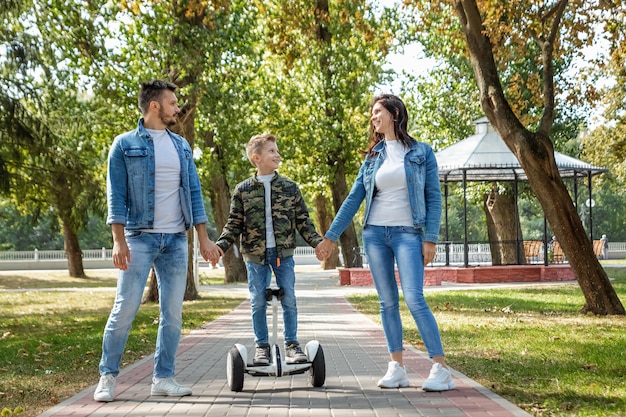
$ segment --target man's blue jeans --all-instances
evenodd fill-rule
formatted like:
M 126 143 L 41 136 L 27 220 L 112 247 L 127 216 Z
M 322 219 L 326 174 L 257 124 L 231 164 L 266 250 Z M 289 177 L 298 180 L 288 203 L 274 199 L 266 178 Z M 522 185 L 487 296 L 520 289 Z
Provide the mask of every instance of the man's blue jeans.
M 133 321 L 140 306 L 150 269 L 154 263 L 158 283 L 160 310 L 160 318 L 154 358 L 154 376 L 161 378 L 173 376 L 175 371 L 175 359 L 182 328 L 182 305 L 185 292 L 188 260 L 187 233 L 183 232 L 173 234 L 151 233 L 131 231 L 126 233 L 126 238 L 130 251 L 130 260 L 127 271 L 120 270 L 118 275 L 117 292 L 113 307 L 105 327 L 102 346 L 102 356 L 99 368 L 101 375 L 111 374 L 118 376 L 122 356 L 126 345 Z
M 284 296 L 281 301 L 283 313 L 283 322 L 284 340 L 286 344 L 297 342 L 297 309 L 295 293 L 295 282 L 294 261 L 292 256 L 280 259 L 280 265 L 278 265 L 276 248 L 268 248 L 266 252 L 266 264 L 261 264 L 250 262 L 246 262 L 252 314 L 252 319 L 255 336 L 255 344 L 260 345 L 268 345 L 268 329 L 266 312 L 267 306 L 267 301 L 265 297 L 265 290 L 270 286 L 272 270 L 276 278 L 276 285 L 284 290 Z
M 389 353 L 403 351 L 403 338 L 402 325 L 399 310 L 399 293 L 395 277 L 394 258 L 397 265 L 402 289 L 405 301 L 416 323 L 418 330 L 430 357 L 440 356 L 444 355 L 439 330 L 435 319 L 423 295 L 424 271 L 422 250 L 423 238 L 422 232 L 412 227 L 396 226 L 378 226 L 366 225 L 363 231 L 363 239 L 367 258 L 377 292 L 379 297 L 382 322 Z

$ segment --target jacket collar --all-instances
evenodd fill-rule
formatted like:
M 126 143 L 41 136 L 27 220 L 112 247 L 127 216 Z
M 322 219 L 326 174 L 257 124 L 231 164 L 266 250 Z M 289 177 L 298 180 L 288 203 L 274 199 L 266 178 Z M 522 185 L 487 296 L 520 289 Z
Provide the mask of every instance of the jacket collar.
M 274 172 L 273 176 L 271 180 L 273 182 L 279 175 L 276 170 Z M 256 172 L 255 171 L 254 176 L 255 181 L 260 182 L 258 178 L 258 172 Z
M 144 125 L 144 119 L 143 117 L 139 119 L 138 124 L 138 132 L 140 136 L 146 139 L 148 139 L 151 137 Z M 166 130 L 171 138 L 175 138 L 178 136 L 175 134 L 170 130 L 166 128 L 165 130 Z

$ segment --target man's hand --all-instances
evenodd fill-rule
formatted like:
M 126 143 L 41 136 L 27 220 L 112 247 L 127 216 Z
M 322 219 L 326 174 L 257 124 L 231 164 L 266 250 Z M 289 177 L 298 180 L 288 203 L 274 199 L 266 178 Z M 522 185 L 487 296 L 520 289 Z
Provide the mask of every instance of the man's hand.
M 130 251 L 127 244 L 124 234 L 124 224 L 112 224 L 113 246 L 112 254 L 113 262 L 115 267 L 121 270 L 128 270 L 128 264 L 130 261 Z

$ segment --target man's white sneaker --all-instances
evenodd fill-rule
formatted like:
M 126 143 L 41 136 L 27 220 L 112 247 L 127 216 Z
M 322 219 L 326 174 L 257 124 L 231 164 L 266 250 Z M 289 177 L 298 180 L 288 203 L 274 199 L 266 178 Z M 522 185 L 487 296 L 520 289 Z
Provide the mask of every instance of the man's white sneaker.
M 405 367 L 400 365 L 398 361 L 391 361 L 388 365 L 388 369 L 384 377 L 378 381 L 378 387 L 385 388 L 390 388 L 409 387 L 409 382 Z
M 154 380 L 151 387 L 151 395 L 166 396 L 179 396 L 177 397 L 187 396 L 192 394 L 192 390 L 177 383 L 173 376 L 159 380 L 159 381 L 155 383 Z
M 93 397 L 95 401 L 104 402 L 109 402 L 113 401 L 114 394 L 114 390 L 116 379 L 112 374 L 109 374 L 101 376 Z
M 422 387 L 423 391 L 443 391 L 450 390 L 455 388 L 455 384 L 452 379 L 450 371 L 445 367 L 439 363 L 434 363 L 432 367 L 428 378 L 423 382 Z

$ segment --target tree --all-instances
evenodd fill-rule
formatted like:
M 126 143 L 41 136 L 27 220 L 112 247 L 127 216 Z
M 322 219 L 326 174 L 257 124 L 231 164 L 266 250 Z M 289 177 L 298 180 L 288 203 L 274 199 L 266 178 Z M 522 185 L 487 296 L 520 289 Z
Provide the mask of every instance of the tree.
M 332 213 L 328 206 L 331 200 L 335 214 L 349 192 L 349 181 L 356 176 L 362 156 L 360 151 L 366 149 L 367 109 L 376 83 L 381 81 L 384 73 L 382 68 L 393 41 L 393 14 L 388 8 L 377 14 L 362 0 L 340 1 L 318 0 L 314 2 L 297 1 L 287 2 L 278 1 L 266 2 L 268 20 L 266 36 L 269 48 L 278 59 L 287 85 L 282 87 L 283 96 L 279 99 L 280 113 L 292 115 L 292 120 L 283 120 L 275 124 L 277 130 L 294 139 L 283 149 L 294 161 L 287 164 L 289 171 L 302 186 L 305 194 L 312 193 L 318 223 L 323 234 L 331 219 L 321 217 Z M 355 255 L 355 248 L 359 246 L 355 227 L 352 223 L 340 238 L 342 252 L 346 266 L 361 266 L 361 259 Z M 330 185 L 330 196 L 326 191 Z
M 6 8 L 0 9 L 0 77 L 4 86 L 0 102 L 0 171 L 4 190 L 23 213 L 54 212 L 62 228 L 70 276 L 85 277 L 78 233 L 85 228 L 90 214 L 102 211 L 104 177 L 100 156 L 101 148 L 99 142 L 91 137 L 98 108 L 80 89 L 76 67 L 89 47 L 97 48 L 97 44 L 89 44 L 87 36 L 82 36 L 92 25 L 89 18 L 93 8 L 84 7 L 81 14 L 73 14 L 80 5 L 74 3 L 61 7 L 54 1 L 36 5 L 29 1 L 13 1 L 5 4 Z M 55 26 L 66 19 L 72 21 L 71 30 L 60 29 Z
M 85 228 L 92 208 L 99 209 L 98 202 L 102 200 L 101 184 L 96 176 L 91 174 L 94 164 L 94 149 L 85 136 L 86 128 L 84 121 L 67 117 L 68 109 L 81 109 L 77 104 L 67 106 L 64 117 L 58 114 L 48 104 L 46 116 L 27 109 L 19 100 L 5 100 L 0 105 L 0 136 L 3 144 L 0 150 L 0 154 L 21 156 L 1 156 L 5 166 L 5 179 L 9 184 L 9 191 L 18 207 L 27 212 L 33 212 L 50 208 L 54 211 L 62 227 L 64 239 L 64 248 L 67 254 L 69 274 L 74 277 L 85 277 L 82 260 L 82 252 L 78 238 L 79 231 Z M 62 126 L 61 119 L 67 124 Z
M 416 81 L 412 80 L 402 87 L 417 91 L 415 102 L 416 108 L 411 111 L 417 116 L 416 133 L 426 140 L 430 140 L 436 150 L 475 133 L 468 131 L 471 123 L 485 114 L 480 108 L 476 85 L 470 61 L 465 50 L 460 27 L 445 2 L 412 1 L 406 14 L 413 18 L 408 20 L 409 33 L 422 47 L 423 55 L 438 63 L 435 67 Z M 513 183 L 496 182 L 489 184 L 470 184 L 466 193 L 473 197 L 470 202 L 482 206 L 488 226 L 488 236 L 492 251 L 492 264 L 503 264 L 523 262 L 525 257 L 518 258 L 518 252 L 522 249 L 521 241 L 524 237 L 521 231 Z M 500 76 L 505 95 L 517 114 L 521 115 L 526 123 L 534 123 L 541 102 L 535 93 L 540 49 L 531 45 L 523 49 L 499 48 Z M 567 105 L 558 110 L 556 123 L 550 134 L 556 149 L 569 155 L 578 157 L 578 149 L 574 146 L 580 124 L 582 109 L 577 95 L 571 94 Z M 571 58 L 566 56 L 558 59 L 555 65 L 555 77 L 560 78 L 568 71 Z M 499 15 L 498 25 L 511 28 L 517 17 L 510 12 Z M 523 193 L 517 197 L 525 198 Z
M 249 174 L 250 165 L 247 159 L 242 159 L 242 146 L 259 127 L 257 107 L 263 106 L 263 92 L 257 81 L 258 58 L 261 54 L 255 39 L 259 24 L 254 3 L 243 1 L 219 1 L 202 2 L 170 0 L 142 2 L 129 1 L 121 3 L 121 9 L 112 11 L 112 22 L 125 22 L 116 29 L 117 38 L 124 40 L 109 54 L 108 61 L 112 63 L 105 73 L 98 90 L 124 103 L 130 103 L 126 96 L 133 94 L 139 81 L 151 78 L 168 78 L 180 87 L 176 94 L 184 105 L 176 128 L 192 145 L 204 191 L 209 195 L 217 229 L 221 230 L 227 219 L 232 182 L 238 181 Z M 246 281 L 245 265 L 236 250 L 227 252 L 224 258 L 227 282 Z M 193 291 L 187 291 L 186 298 L 194 298 Z M 188 290 L 192 281 L 191 272 L 188 276 Z
M 528 177 L 529 182 L 541 205 L 555 235 L 560 242 L 585 297 L 585 304 L 581 311 L 604 315 L 611 314 L 625 315 L 625 311 L 604 270 L 594 254 L 592 245 L 581 223 L 570 196 L 559 174 L 554 158 L 554 146 L 550 139 L 550 132 L 554 122 L 556 93 L 554 74 L 554 54 L 566 52 L 566 43 L 558 37 L 561 31 L 568 30 L 575 35 L 581 33 L 581 26 L 562 26 L 565 13 L 574 18 L 582 18 L 590 9 L 580 2 L 570 3 L 566 0 L 560 0 L 541 8 L 521 1 L 507 10 L 496 2 L 482 1 L 482 14 L 476 0 L 454 0 L 452 3 L 465 37 L 468 52 L 480 93 L 481 105 L 489 120 L 511 150 L 515 154 Z M 523 46 L 529 49 L 531 45 L 540 49 L 541 73 L 536 75 L 537 83 L 541 88 L 542 110 L 536 129 L 532 131 L 524 125 L 523 120 L 512 108 L 503 91 L 494 54 L 506 49 L 507 43 L 510 48 Z M 516 22 L 520 27 L 515 29 L 498 27 L 499 18 L 504 13 L 515 13 L 519 18 Z M 580 39 L 573 35 L 570 39 Z

